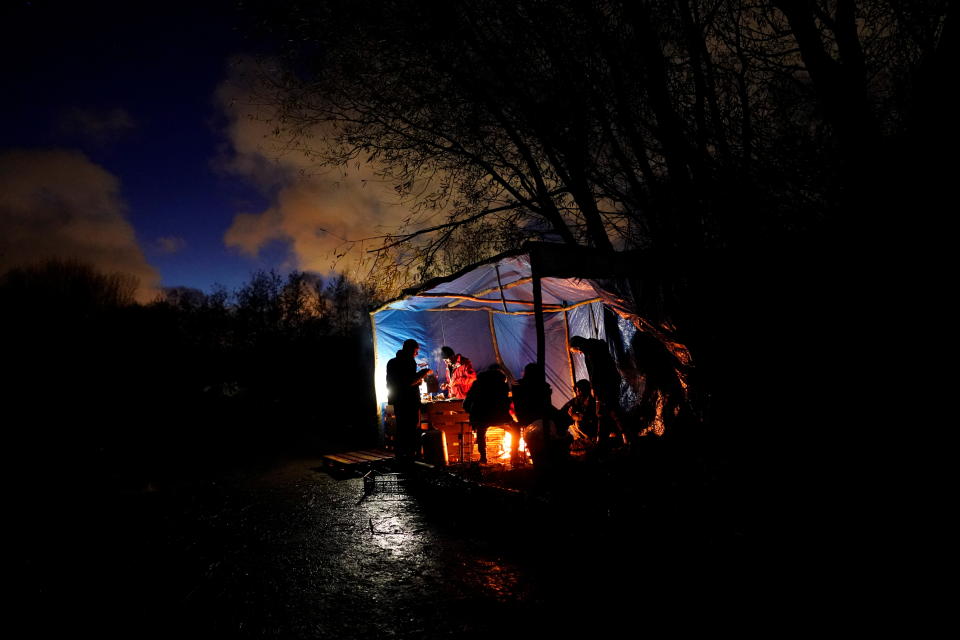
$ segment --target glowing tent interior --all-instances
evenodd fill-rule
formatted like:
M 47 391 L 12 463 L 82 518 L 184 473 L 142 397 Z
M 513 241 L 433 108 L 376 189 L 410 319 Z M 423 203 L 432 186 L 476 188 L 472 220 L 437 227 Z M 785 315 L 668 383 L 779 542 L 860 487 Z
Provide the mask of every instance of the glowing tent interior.
M 445 277 L 434 279 L 409 290 L 371 313 L 374 342 L 376 398 L 381 416 L 387 404 L 386 365 L 409 337 L 421 343 L 419 360 L 438 372 L 444 371 L 440 348 L 446 345 L 469 358 L 478 372 L 496 363 L 514 379 L 520 378 L 526 363 L 541 362 L 553 391 L 552 402 L 557 408 L 573 396 L 574 380 L 588 377 L 582 355 L 569 352 L 569 338 L 576 335 L 606 340 L 622 371 L 630 368 L 630 345 L 637 330 L 660 334 L 659 330 L 637 314 L 623 275 L 636 268 L 637 254 L 624 252 L 611 254 L 565 245 L 532 242 L 515 251 L 504 253 Z M 621 401 L 626 408 L 636 401 L 637 388 L 624 380 L 621 390 Z

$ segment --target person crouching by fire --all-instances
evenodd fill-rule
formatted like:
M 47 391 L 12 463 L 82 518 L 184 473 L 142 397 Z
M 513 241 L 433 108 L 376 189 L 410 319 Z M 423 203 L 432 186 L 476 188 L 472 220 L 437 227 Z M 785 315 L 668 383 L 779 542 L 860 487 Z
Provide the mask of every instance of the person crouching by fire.
M 448 397 L 464 399 L 477 378 L 477 374 L 468 358 L 456 353 L 450 346 L 443 346 L 440 351 L 447 368 L 447 382 L 442 386 L 448 391 Z
M 623 427 L 623 418 L 619 398 L 619 394 L 622 378 L 605 341 L 597 339 L 590 339 L 580 336 L 574 336 L 569 339 L 569 351 L 583 355 L 593 391 L 593 395 L 596 400 L 598 429 L 598 444 L 603 445 L 608 444 L 608 434 L 615 433 L 624 444 L 628 444 L 628 436 Z
M 596 444 L 598 430 L 596 401 L 593 395 L 590 380 L 582 379 L 575 382 L 575 396 L 560 408 L 560 412 L 571 420 L 572 424 L 568 428 L 570 434 L 577 440 L 585 440 Z
M 427 375 L 431 374 L 432 370 L 428 368 L 417 370 L 416 356 L 420 352 L 417 340 L 409 339 L 404 342 L 401 350 L 396 353 L 396 357 L 388 361 L 386 369 L 386 380 L 389 394 L 388 401 L 394 408 L 396 423 L 396 447 L 397 459 L 402 462 L 411 462 L 419 450 L 420 412 L 421 399 L 419 387 Z

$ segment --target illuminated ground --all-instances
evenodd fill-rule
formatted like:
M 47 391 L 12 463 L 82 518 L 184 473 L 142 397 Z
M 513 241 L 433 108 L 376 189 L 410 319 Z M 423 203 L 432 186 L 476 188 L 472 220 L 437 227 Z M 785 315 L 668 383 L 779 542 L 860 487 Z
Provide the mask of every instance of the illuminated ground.
M 296 459 L 195 482 L 93 501 L 66 491 L 48 513 L 64 515 L 25 523 L 16 564 L 25 626 L 40 636 L 56 631 L 91 629 L 101 636 L 148 637 L 415 638 L 528 636 L 543 631 L 591 630 L 656 618 L 681 592 L 685 603 L 709 584 L 731 580 L 713 565 L 708 536 L 697 534 L 672 543 L 664 538 L 677 524 L 649 518 L 650 504 L 618 527 L 583 520 L 597 505 L 559 512 L 538 497 L 506 505 L 503 501 L 437 486 L 400 500 L 377 494 L 359 502 L 363 487 L 360 478 L 334 478 L 319 470 L 320 459 Z

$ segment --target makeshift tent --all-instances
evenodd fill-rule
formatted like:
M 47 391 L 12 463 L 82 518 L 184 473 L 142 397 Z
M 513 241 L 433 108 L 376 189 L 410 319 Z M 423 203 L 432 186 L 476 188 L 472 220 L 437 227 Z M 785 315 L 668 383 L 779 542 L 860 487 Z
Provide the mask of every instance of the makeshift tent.
M 574 381 L 588 377 L 582 355 L 569 352 L 569 338 L 576 335 L 606 340 L 622 372 L 632 367 L 630 348 L 638 329 L 656 330 L 637 314 L 622 276 L 635 266 L 636 254 L 598 252 L 588 249 L 548 243 L 528 243 L 518 250 L 504 253 L 449 276 L 428 281 L 370 313 L 374 339 L 376 395 L 380 414 L 387 404 L 386 365 L 409 337 L 422 345 L 418 359 L 442 376 L 445 367 L 439 350 L 446 345 L 469 358 L 478 372 L 496 363 L 514 379 L 519 379 L 527 362 L 540 362 L 544 367 L 546 379 L 553 389 L 552 402 L 557 408 L 573 396 Z M 634 402 L 639 389 L 625 380 L 621 388 L 621 402 L 627 408 Z

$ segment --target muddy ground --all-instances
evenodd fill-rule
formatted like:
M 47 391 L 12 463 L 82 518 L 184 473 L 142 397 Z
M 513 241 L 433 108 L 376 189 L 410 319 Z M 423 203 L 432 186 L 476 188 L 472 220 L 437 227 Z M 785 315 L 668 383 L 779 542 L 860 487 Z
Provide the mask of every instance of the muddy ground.
M 100 637 L 426 638 L 593 634 L 608 628 L 639 630 L 664 622 L 672 627 L 716 620 L 707 608 L 734 620 L 759 606 L 751 530 L 716 488 L 700 488 L 675 502 L 648 492 L 612 497 L 600 495 L 605 484 L 561 492 L 556 486 L 517 480 L 524 491 L 501 491 L 460 478 L 428 471 L 400 495 L 375 494 L 362 499 L 364 485 L 359 477 L 326 473 L 318 457 L 289 456 L 178 482 L 155 483 L 137 490 L 107 493 L 69 484 L 51 486 L 13 506 L 17 518 L 10 560 L 16 592 L 13 610 L 25 637 L 49 637 L 54 633 L 89 631 Z

